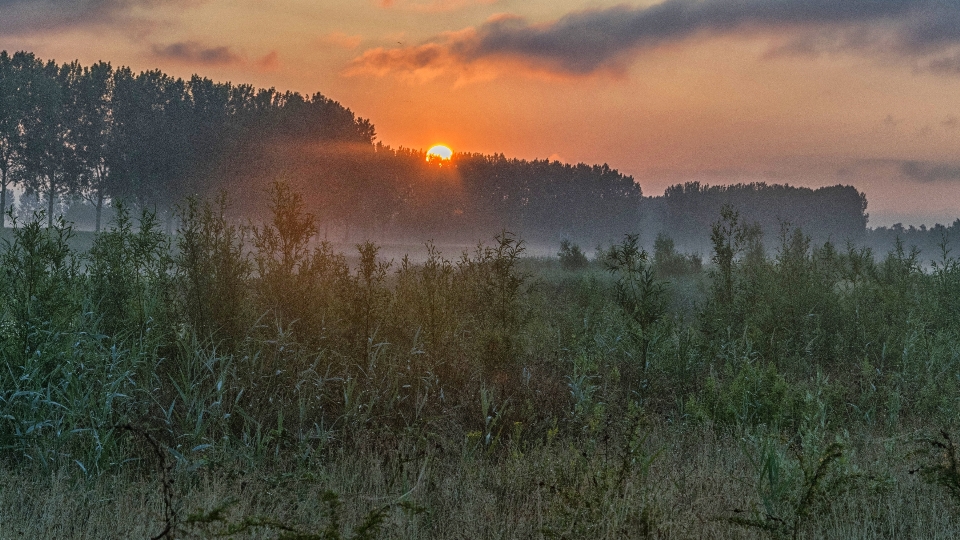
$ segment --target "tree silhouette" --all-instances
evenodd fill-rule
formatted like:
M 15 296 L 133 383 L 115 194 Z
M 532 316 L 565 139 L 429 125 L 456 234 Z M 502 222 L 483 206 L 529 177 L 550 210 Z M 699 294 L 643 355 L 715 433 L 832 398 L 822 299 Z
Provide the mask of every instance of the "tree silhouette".
M 23 64 L 32 63 L 32 55 L 18 53 L 11 57 L 3 50 L 0 54 L 0 229 L 6 225 L 4 221 L 7 208 L 7 190 L 17 182 L 16 169 L 21 166 L 23 155 L 23 128 L 26 105 L 23 92 L 24 82 Z
M 77 95 L 79 116 L 76 137 L 76 152 L 82 168 L 80 192 L 83 197 L 96 207 L 95 231 L 100 232 L 103 204 L 113 188 L 110 183 L 113 179 L 110 157 L 116 143 L 114 125 L 114 118 L 112 114 L 113 70 L 110 64 L 101 62 L 83 71 L 78 87 Z

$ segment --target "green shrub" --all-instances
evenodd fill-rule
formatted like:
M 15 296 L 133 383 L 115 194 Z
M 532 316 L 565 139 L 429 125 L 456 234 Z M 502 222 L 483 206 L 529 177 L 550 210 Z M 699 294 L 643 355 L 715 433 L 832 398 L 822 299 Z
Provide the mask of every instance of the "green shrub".
M 737 368 L 728 367 L 723 376 L 710 375 L 701 394 L 691 405 L 692 410 L 721 426 L 754 426 L 763 425 L 796 429 L 807 412 L 804 405 L 804 396 L 800 388 L 788 382 L 778 371 L 774 364 L 744 360 Z
M 652 265 L 655 272 L 661 278 L 682 276 L 696 274 L 702 271 L 702 258 L 696 254 L 684 254 L 677 252 L 673 240 L 663 233 L 659 233 L 655 241 Z
M 640 350 L 640 364 L 644 372 L 648 369 L 648 351 L 655 327 L 665 315 L 668 299 L 665 288 L 665 284 L 656 279 L 654 272 L 648 261 L 648 253 L 639 246 L 638 235 L 626 235 L 624 241 L 611 247 L 608 253 L 606 263 L 608 271 L 615 276 L 615 289 L 616 299 L 623 312 L 633 324 L 634 331 L 632 335 L 638 343 Z
M 294 192 L 284 183 L 277 182 L 272 185 L 270 209 L 272 216 L 271 220 L 252 230 L 252 241 L 257 272 L 257 297 L 261 308 L 271 313 L 279 327 L 284 328 L 303 319 L 309 311 L 308 298 L 303 292 L 309 289 L 310 273 L 305 271 L 310 267 L 310 241 L 318 232 L 315 216 L 306 212 L 302 195 Z
M 252 264 L 244 250 L 247 239 L 244 229 L 229 222 L 226 216 L 227 206 L 225 195 L 221 195 L 216 201 L 203 201 L 192 198 L 177 210 L 181 223 L 176 232 L 177 246 L 176 264 L 178 280 L 179 300 L 187 322 L 201 341 L 233 350 L 242 342 L 249 323 L 249 291 L 251 284 Z
M 562 239 L 558 254 L 560 265 L 564 270 L 575 271 L 583 269 L 589 266 L 589 262 L 586 256 L 581 249 L 579 245 L 572 243 L 567 239 Z
M 729 520 L 738 525 L 767 531 L 776 537 L 801 538 L 811 518 L 828 511 L 839 494 L 850 487 L 859 475 L 847 466 L 844 455 L 845 445 L 839 440 L 826 444 L 815 441 L 805 447 L 803 442 L 792 445 L 788 451 L 772 437 L 765 435 L 748 437 L 747 448 L 748 459 L 754 476 L 753 484 L 759 504 L 753 500 L 750 509 L 737 509 Z
M 160 339 L 171 336 L 172 332 L 166 323 L 172 316 L 170 297 L 172 293 L 171 272 L 172 261 L 169 252 L 169 240 L 160 230 L 156 214 L 146 210 L 142 212 L 136 229 L 126 206 L 117 201 L 112 226 L 98 235 L 89 253 L 87 272 L 91 286 L 90 294 L 104 334 L 117 338 L 128 334 L 141 339 L 149 331 Z
M 0 347 L 8 363 L 19 365 L 29 356 L 40 356 L 43 361 L 52 361 L 65 333 L 76 329 L 81 313 L 85 277 L 81 271 L 80 258 L 69 245 L 73 232 L 72 227 L 59 218 L 49 227 L 44 226 L 45 218 L 44 213 L 35 213 L 32 222 L 21 224 L 14 220 L 13 241 L 4 240 L 4 247 L 0 257 L 2 272 L 3 295 L 0 299 L 0 321 L 4 322 L 6 339 Z

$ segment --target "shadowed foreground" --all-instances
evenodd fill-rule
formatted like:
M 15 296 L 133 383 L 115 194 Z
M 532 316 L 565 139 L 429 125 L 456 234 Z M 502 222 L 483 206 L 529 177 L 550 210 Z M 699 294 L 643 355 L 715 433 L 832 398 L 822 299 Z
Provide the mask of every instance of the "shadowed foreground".
M 161 233 L 151 213 L 134 220 L 121 206 L 114 224 L 83 254 L 72 248 L 70 227 L 23 223 L 3 248 L 0 323 L 0 530 L 12 537 L 186 537 L 327 538 L 956 537 L 960 478 L 956 448 L 960 361 L 960 268 L 946 245 L 933 264 L 901 246 L 879 258 L 867 250 L 814 244 L 800 231 L 784 231 L 776 253 L 766 253 L 757 231 L 726 206 L 712 228 L 713 253 L 706 268 L 698 256 L 677 253 L 665 237 L 648 254 L 631 235 L 589 261 L 578 246 L 565 241 L 557 259 L 524 258 L 524 243 L 508 233 L 451 260 L 429 245 L 424 262 L 384 261 L 376 244 L 361 244 L 349 257 L 314 241 L 318 228 L 297 194 L 277 184 L 272 201 L 273 220 L 256 228 L 239 227 L 225 218 L 222 204 L 194 201 L 181 210 L 181 226 L 173 238 Z

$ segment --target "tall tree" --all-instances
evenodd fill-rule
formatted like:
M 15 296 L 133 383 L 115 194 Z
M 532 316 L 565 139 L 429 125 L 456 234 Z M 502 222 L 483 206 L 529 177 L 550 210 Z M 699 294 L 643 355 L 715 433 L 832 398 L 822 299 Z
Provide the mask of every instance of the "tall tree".
M 48 226 L 52 226 L 55 202 L 62 196 L 76 192 L 79 186 L 80 167 L 76 157 L 74 135 L 78 116 L 76 92 L 82 69 L 77 62 L 59 67 L 52 60 L 38 69 L 31 70 L 28 113 L 25 117 L 24 144 L 25 183 L 26 190 L 46 195 Z
M 22 113 L 24 107 L 20 90 L 20 75 L 14 64 L 14 59 L 3 50 L 0 54 L 0 230 L 5 226 L 5 213 L 7 209 L 7 191 L 14 181 L 12 174 L 20 154 Z
M 192 155 L 187 128 L 189 117 L 188 98 L 184 81 L 170 77 L 157 70 L 134 75 L 129 68 L 118 68 L 114 74 L 113 108 L 115 143 L 112 153 L 113 195 L 133 201 L 140 206 L 168 210 L 182 194 L 175 191 L 175 181 L 189 172 Z
M 110 159 L 115 143 L 114 117 L 112 113 L 113 69 L 109 63 L 100 62 L 84 70 L 78 82 L 76 94 L 79 117 L 75 137 L 77 158 L 82 169 L 80 194 L 96 208 L 95 231 L 100 232 L 103 206 L 113 187 L 110 183 L 113 179 Z

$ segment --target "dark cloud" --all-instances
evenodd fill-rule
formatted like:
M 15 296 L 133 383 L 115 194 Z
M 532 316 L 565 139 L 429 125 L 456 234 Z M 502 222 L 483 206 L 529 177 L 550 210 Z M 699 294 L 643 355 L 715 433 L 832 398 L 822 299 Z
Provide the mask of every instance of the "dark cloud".
M 923 182 L 946 181 L 956 181 L 960 180 L 960 165 L 948 163 L 915 161 L 906 161 L 901 163 L 900 167 L 900 171 L 902 175 L 909 179 Z
M 72 27 L 84 27 L 122 23 L 130 23 L 129 12 L 134 6 L 170 4 L 174 3 L 185 4 L 195 0 L 0 0 L 0 32 L 15 34 L 54 30 Z
M 947 75 L 960 75 L 960 53 L 956 54 L 935 58 L 926 65 L 926 70 L 935 73 Z
M 409 48 L 371 50 L 355 61 L 354 69 L 369 67 L 374 70 L 435 67 L 440 63 L 468 64 L 479 60 L 503 58 L 520 60 L 540 69 L 575 75 L 584 75 L 606 70 L 621 71 L 636 52 L 698 36 L 753 32 L 802 34 L 784 50 L 813 54 L 823 49 L 836 50 L 860 49 L 880 46 L 904 54 L 925 54 L 960 44 L 960 3 L 956 0 L 669 0 L 649 7 L 620 6 L 572 13 L 546 24 L 533 24 L 521 17 L 501 16 L 474 28 L 446 35 L 425 44 Z
M 242 61 L 242 57 L 234 52 L 227 46 L 205 47 L 196 42 L 188 41 L 162 45 L 155 45 L 152 52 L 158 57 L 176 60 L 194 64 L 219 65 L 237 63 Z

